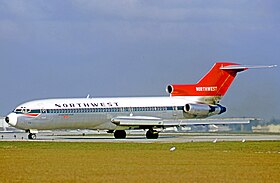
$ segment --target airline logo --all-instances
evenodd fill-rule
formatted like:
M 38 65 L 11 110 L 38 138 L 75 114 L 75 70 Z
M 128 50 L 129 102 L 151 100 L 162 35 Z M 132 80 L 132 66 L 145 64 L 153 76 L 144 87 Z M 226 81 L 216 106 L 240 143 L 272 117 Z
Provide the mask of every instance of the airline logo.
M 56 102 L 55 107 L 61 108 L 65 107 L 63 108 L 79 108 L 86 107 L 84 108 L 97 107 L 117 107 L 119 106 L 118 102 L 103 102 L 99 103 L 65 103 L 61 104 L 57 103 Z
M 199 92 L 205 92 L 205 91 L 209 92 L 210 90 L 210 92 L 215 91 L 217 91 L 218 87 L 216 86 L 211 86 L 209 87 L 196 87 L 196 91 Z

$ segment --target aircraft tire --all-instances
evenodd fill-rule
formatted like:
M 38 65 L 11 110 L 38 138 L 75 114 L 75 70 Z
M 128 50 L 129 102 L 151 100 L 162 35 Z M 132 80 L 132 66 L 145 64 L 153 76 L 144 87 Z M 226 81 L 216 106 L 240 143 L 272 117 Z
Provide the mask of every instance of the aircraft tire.
M 37 139 L 36 138 L 36 134 L 35 133 L 31 133 L 28 135 L 28 139 L 33 140 Z
M 125 130 L 116 130 L 114 133 L 114 137 L 117 139 L 125 139 L 126 138 L 126 134 Z
M 157 131 L 153 130 L 148 130 L 146 133 L 146 138 L 149 139 L 157 139 L 159 135 Z

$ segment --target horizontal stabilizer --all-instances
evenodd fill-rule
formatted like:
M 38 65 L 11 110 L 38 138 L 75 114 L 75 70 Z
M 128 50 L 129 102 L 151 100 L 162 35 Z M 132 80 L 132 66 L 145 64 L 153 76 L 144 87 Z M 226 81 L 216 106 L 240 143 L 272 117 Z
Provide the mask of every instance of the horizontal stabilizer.
M 230 65 L 228 66 L 224 66 L 223 68 L 223 66 L 219 69 L 226 70 L 240 70 L 253 69 L 268 68 L 269 68 L 277 67 L 277 65 L 258 65 L 254 66 L 250 65 Z

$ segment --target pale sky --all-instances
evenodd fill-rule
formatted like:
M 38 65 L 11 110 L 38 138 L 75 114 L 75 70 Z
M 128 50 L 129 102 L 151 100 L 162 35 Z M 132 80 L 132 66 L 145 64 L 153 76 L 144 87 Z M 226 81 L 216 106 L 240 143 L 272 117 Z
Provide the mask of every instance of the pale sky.
M 51 0 L 0 0 L 0 82 L 2 86 L 0 98 L 0 115 L 5 115 L 21 103 L 36 99 L 46 98 L 85 97 L 89 94 L 93 97 L 128 96 L 158 96 L 167 95 L 164 88 L 169 84 L 196 83 L 212 66 L 217 61 L 230 61 L 248 65 L 280 64 L 280 0 L 257 0 L 253 1 L 243 0 L 226 1 L 206 0 L 154 0 L 150 1 L 130 0 L 67 0 L 63 1 Z M 280 118 L 279 96 L 280 86 L 280 67 L 274 69 L 252 70 L 240 73 L 221 102 L 229 110 L 221 117 L 259 117 L 268 119 L 275 118 Z

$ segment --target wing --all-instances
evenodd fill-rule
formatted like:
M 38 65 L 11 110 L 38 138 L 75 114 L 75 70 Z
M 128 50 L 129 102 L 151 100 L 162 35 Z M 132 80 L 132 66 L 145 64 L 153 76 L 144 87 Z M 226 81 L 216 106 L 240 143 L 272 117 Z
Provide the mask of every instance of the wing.
M 164 121 L 164 126 L 179 126 L 196 125 L 218 125 L 235 124 L 248 124 L 252 121 L 257 120 L 258 119 L 250 118 L 216 118 L 218 119 L 211 118 L 207 119 L 208 118 L 204 119 L 192 119 L 174 120 L 176 121 L 168 120 Z
M 183 126 L 194 125 L 213 125 L 232 124 L 248 124 L 252 121 L 258 119 L 252 118 L 228 118 L 212 119 L 214 118 L 206 119 L 190 119 L 174 120 L 162 119 L 157 117 L 141 116 L 121 116 L 110 119 L 112 120 L 110 121 L 118 126 L 122 126 L 133 127 L 135 126 L 140 127 L 151 127 L 155 126 L 160 127 Z
M 118 116 L 120 117 L 113 118 L 112 117 L 111 122 L 117 125 L 118 126 L 163 126 L 163 120 L 161 118 L 145 116 Z

